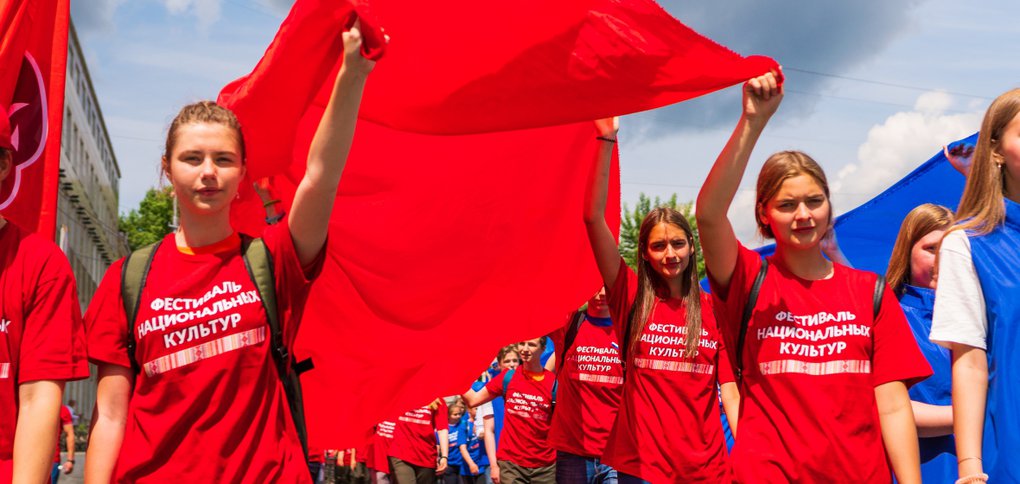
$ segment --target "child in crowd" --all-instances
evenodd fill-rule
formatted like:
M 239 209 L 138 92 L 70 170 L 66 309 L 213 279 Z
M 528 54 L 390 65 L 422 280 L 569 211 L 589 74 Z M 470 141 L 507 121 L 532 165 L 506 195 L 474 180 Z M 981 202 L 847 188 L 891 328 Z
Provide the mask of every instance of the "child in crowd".
M 943 239 L 939 255 L 938 283 L 930 338 L 952 350 L 952 405 L 960 482 L 1014 482 L 1020 479 L 1020 461 L 1011 455 L 1020 445 L 1020 412 L 1016 403 L 1020 400 L 1020 365 L 1016 364 L 1016 342 L 1020 336 L 1020 291 L 1020 174 L 1020 88 L 1001 95 L 992 102 L 983 119 L 964 191 L 956 216 L 956 224 Z
M 498 469 L 498 479 L 494 474 L 493 481 L 499 483 L 519 483 L 550 484 L 555 482 L 555 454 L 548 442 L 548 437 L 556 391 L 555 374 L 543 368 L 540 358 L 547 338 L 541 337 L 522 342 L 517 346 L 522 364 L 515 369 L 508 369 L 488 382 L 480 391 L 470 390 L 462 396 L 467 405 L 476 406 L 500 396 L 505 397 L 505 431 L 500 438 L 496 461 L 490 460 L 491 469 Z
M 601 460 L 619 408 L 623 386 L 623 369 L 620 358 L 619 339 L 614 331 L 605 289 L 601 288 L 587 303 L 586 308 L 569 318 L 567 324 L 552 335 L 555 346 L 560 349 L 554 358 L 557 362 L 558 398 L 550 432 L 550 444 L 556 451 L 557 482 L 563 484 L 596 484 L 616 482 L 617 471 Z
M 638 268 L 636 275 L 619 255 L 616 239 L 605 221 L 610 165 L 618 128 L 616 118 L 596 121 L 600 145 L 584 217 L 595 260 L 606 287 L 610 312 L 626 369 L 626 375 L 619 412 L 606 446 L 603 461 L 617 470 L 619 482 L 721 482 L 727 474 L 727 456 L 717 396 L 717 383 L 721 383 L 727 414 L 736 415 L 739 400 L 729 359 L 715 322 L 710 298 L 700 290 L 693 230 L 684 216 L 672 208 L 662 207 L 652 210 L 640 224 L 637 252 Z
M 936 253 L 944 235 L 954 222 L 953 213 L 948 208 L 932 204 L 923 204 L 910 211 L 904 219 L 891 255 L 886 275 L 889 286 L 898 297 L 916 342 L 933 370 L 933 376 L 910 387 L 909 393 L 919 438 L 922 483 L 954 483 L 958 477 L 953 429 L 953 410 L 951 404 L 951 358 L 948 350 L 929 340 L 935 299 L 936 275 Z
M 389 450 L 390 477 L 398 484 L 433 484 L 436 480 L 436 476 L 444 474 L 447 470 L 449 458 L 449 409 L 444 399 L 438 398 L 428 405 L 407 411 L 397 420 Z
M 776 241 L 776 253 L 764 263 L 758 254 L 740 245 L 727 215 L 756 141 L 782 99 L 782 87 L 776 72 L 749 80 L 744 86 L 743 115 L 704 183 L 696 204 L 696 215 L 708 273 L 726 340 L 733 349 L 742 395 L 739 428 L 732 454 L 732 479 L 736 482 L 891 482 L 890 464 L 899 483 L 920 483 L 917 434 L 908 393 L 909 385 L 932 374 L 894 297 L 875 274 L 855 270 L 830 261 L 822 253 L 821 242 L 833 226 L 828 184 L 820 166 L 803 152 L 777 152 L 766 161 L 759 174 L 754 215 L 761 234 Z
M 374 63 L 361 55 L 361 34 L 356 26 L 342 34 L 343 63 L 309 151 L 306 174 L 298 186 L 287 222 L 268 226 L 260 240 L 270 256 L 276 314 L 282 334 L 269 330 L 268 294 L 257 288 L 241 250 L 251 245 L 230 227 L 230 208 L 246 175 L 245 146 L 239 120 L 228 110 L 210 101 L 185 106 L 169 127 L 161 170 L 173 187 L 181 214 L 180 228 L 154 249 L 136 301 L 122 294 L 123 259 L 109 268 L 88 310 L 89 358 L 98 365 L 98 390 L 85 475 L 89 482 L 165 482 L 169 480 L 200 482 L 309 482 L 306 457 L 282 382 L 285 372 L 271 354 L 277 341 L 292 347 L 311 281 L 322 267 L 327 231 L 338 186 L 353 137 L 363 88 Z M 126 303 L 138 310 L 128 315 Z
M 0 482 L 44 482 L 50 478 L 61 422 L 64 382 L 89 377 L 85 350 L 85 339 L 75 281 L 70 264 L 57 245 L 45 237 L 29 232 L 0 216 Z M 6 108 L 0 104 L 0 184 L 14 175 L 17 152 L 11 138 L 12 132 Z M 73 466 L 73 452 L 68 463 Z

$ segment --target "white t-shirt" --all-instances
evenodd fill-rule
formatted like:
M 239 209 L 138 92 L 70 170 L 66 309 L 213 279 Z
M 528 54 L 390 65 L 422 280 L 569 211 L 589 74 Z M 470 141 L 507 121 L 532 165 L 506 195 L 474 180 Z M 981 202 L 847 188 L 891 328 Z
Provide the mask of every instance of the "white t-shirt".
M 953 342 L 987 350 L 986 344 L 988 324 L 983 292 L 973 263 L 970 242 L 963 230 L 954 230 L 945 236 L 940 247 L 937 285 L 930 341 L 949 348 Z
M 476 416 L 474 422 L 474 428 L 473 430 L 476 436 L 481 437 L 484 433 L 484 422 L 485 418 L 494 418 L 494 410 L 491 402 L 486 402 L 478 407 L 476 411 Z

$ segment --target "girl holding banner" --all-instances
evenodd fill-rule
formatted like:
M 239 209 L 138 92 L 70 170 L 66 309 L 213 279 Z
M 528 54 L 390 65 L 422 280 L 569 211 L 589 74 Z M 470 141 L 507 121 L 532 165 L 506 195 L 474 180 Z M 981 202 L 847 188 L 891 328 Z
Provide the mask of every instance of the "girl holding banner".
M 697 199 L 697 220 L 713 295 L 719 299 L 718 312 L 727 343 L 731 344 L 741 386 L 740 431 L 731 455 L 734 482 L 891 482 L 890 463 L 899 483 L 920 483 L 917 436 L 908 393 L 908 385 L 932 373 L 913 340 L 898 301 L 875 275 L 830 262 L 822 253 L 821 244 L 833 221 L 826 176 L 818 164 L 806 154 L 794 151 L 775 153 L 765 163 L 758 177 L 755 216 L 761 235 L 776 239 L 776 253 L 764 263 L 758 254 L 740 245 L 727 215 L 755 144 L 784 95 L 777 72 L 749 80 L 744 86 L 743 113 L 730 139 L 716 161 Z
M 715 322 L 710 298 L 700 291 L 693 231 L 681 213 L 669 207 L 660 207 L 650 212 L 640 226 L 638 245 L 638 270 L 636 275 L 619 255 L 616 238 L 605 221 L 605 215 L 611 160 L 618 129 L 616 118 L 596 121 L 600 145 L 590 190 L 586 201 L 584 218 L 595 259 L 606 286 L 611 315 L 626 371 L 618 415 L 605 448 L 603 462 L 616 469 L 620 483 L 647 482 L 722 482 L 727 474 L 727 456 L 718 405 L 717 382 L 721 383 L 727 412 L 735 416 L 739 405 L 731 366 Z
M 999 96 L 988 109 L 983 120 L 965 188 L 957 213 L 958 222 L 943 239 L 940 251 L 939 278 L 930 338 L 952 350 L 952 400 L 960 482 L 1013 482 L 1020 479 L 1020 463 L 1011 452 L 1020 447 L 1020 412 L 1016 403 L 1020 395 L 1020 369 L 1016 361 L 1016 342 L 1020 335 L 1020 306 L 1017 289 L 1020 285 L 1020 126 L 1020 89 L 1014 89 Z
M 297 427 L 292 418 L 269 335 L 269 316 L 262 304 L 267 293 L 257 288 L 241 254 L 242 240 L 230 225 L 230 207 L 246 174 L 245 145 L 239 122 L 230 111 L 209 101 L 186 106 L 170 126 L 161 168 L 173 187 L 181 212 L 180 227 L 154 250 L 131 328 L 121 292 L 122 260 L 110 267 L 88 311 L 89 358 L 98 365 L 99 376 L 96 407 L 85 475 L 89 482 L 164 482 L 168 480 L 200 482 L 308 482 L 310 478 Z M 262 235 L 274 281 L 276 306 L 283 342 L 291 347 L 310 283 L 322 265 L 328 224 L 341 175 L 351 144 L 363 90 L 374 63 L 361 55 L 362 34 L 356 26 L 343 34 L 344 60 L 309 152 L 306 173 L 297 190 L 287 221 L 268 227 Z

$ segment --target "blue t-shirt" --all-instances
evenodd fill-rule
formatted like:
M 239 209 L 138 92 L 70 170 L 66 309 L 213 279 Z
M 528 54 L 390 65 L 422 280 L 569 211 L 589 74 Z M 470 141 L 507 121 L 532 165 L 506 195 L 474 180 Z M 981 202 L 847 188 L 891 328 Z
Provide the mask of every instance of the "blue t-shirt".
M 462 417 L 460 422 L 456 424 L 449 424 L 448 432 L 449 444 L 448 464 L 452 466 L 459 466 L 463 465 L 464 461 L 459 449 L 460 444 L 465 444 L 464 437 L 468 432 L 465 426 L 466 418 Z
M 463 439 L 462 441 L 467 447 L 468 452 L 471 458 L 480 469 L 489 465 L 488 457 L 485 451 L 484 440 L 476 437 L 473 431 L 474 426 L 474 422 L 469 421 L 466 426 L 462 435 Z M 467 476 L 471 475 L 470 470 L 465 463 L 461 468 L 461 475 Z
M 905 285 L 899 300 L 912 332 L 919 347 L 933 370 L 933 375 L 911 387 L 909 392 L 910 400 L 933 405 L 952 405 L 952 376 L 950 352 L 945 348 L 929 340 L 935 296 L 935 290 Z M 954 483 L 958 477 L 958 471 L 954 436 L 949 435 L 939 437 L 919 438 L 921 463 L 922 483 Z

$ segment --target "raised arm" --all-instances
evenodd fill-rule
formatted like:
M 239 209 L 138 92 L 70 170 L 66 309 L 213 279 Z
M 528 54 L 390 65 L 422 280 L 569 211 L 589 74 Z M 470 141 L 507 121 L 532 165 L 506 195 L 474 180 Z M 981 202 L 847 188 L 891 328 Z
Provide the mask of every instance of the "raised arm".
M 18 415 L 14 437 L 13 454 L 13 482 L 29 483 L 46 481 L 52 467 L 53 453 L 58 441 L 59 417 L 64 381 L 40 380 L 23 383 L 18 386 Z
M 320 252 L 325 243 L 329 221 L 341 176 L 351 147 L 361 100 L 367 77 L 376 63 L 364 58 L 361 53 L 362 38 L 357 24 L 343 34 L 344 58 L 323 116 L 311 142 L 305 175 L 296 190 L 288 225 L 301 264 L 310 264 Z
M 85 479 L 89 482 L 110 482 L 124 436 L 127 420 L 128 409 L 134 376 L 131 369 L 116 365 L 100 363 L 98 367 L 98 382 L 95 405 L 90 429 L 85 470 Z
M 586 192 L 584 219 L 589 239 L 598 268 L 607 287 L 612 287 L 618 275 L 620 263 L 620 257 L 617 247 L 617 241 L 605 220 L 611 162 L 619 126 L 617 117 L 594 121 L 599 134 L 599 146 L 596 158 L 596 165 L 592 172 L 589 188 Z
M 736 263 L 737 255 L 737 239 L 727 215 L 730 206 L 738 189 L 752 151 L 767 123 L 778 107 L 783 96 L 783 88 L 773 72 L 746 81 L 743 90 L 743 112 L 731 136 L 715 162 L 703 185 L 696 202 L 696 220 L 707 269 L 717 283 L 728 286 Z
M 470 407 L 475 407 L 491 401 L 498 395 L 492 395 L 484 385 L 482 388 L 476 391 L 472 389 L 470 389 L 461 396 L 466 405 Z

